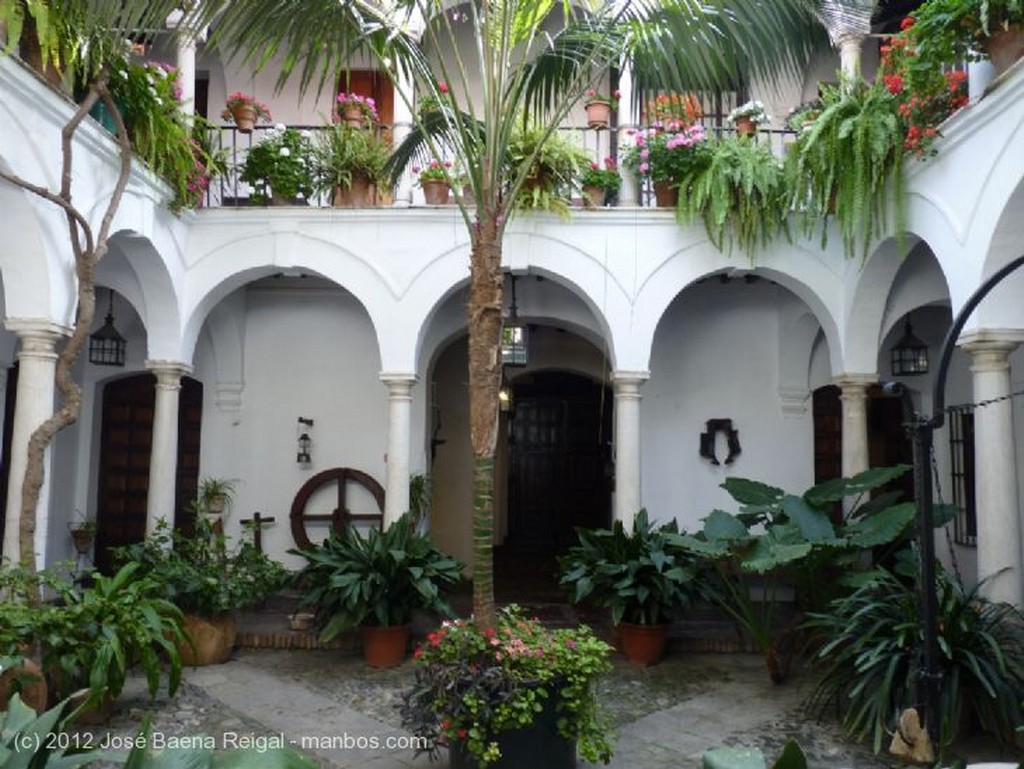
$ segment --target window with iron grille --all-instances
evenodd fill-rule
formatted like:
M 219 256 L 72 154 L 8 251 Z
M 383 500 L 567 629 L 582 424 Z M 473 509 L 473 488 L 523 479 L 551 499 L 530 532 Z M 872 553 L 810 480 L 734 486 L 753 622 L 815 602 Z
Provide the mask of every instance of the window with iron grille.
M 957 543 L 970 546 L 976 546 L 977 531 L 976 526 L 974 429 L 973 412 L 956 412 L 951 415 L 949 422 L 950 449 L 953 501 L 958 510 L 954 523 L 954 538 Z

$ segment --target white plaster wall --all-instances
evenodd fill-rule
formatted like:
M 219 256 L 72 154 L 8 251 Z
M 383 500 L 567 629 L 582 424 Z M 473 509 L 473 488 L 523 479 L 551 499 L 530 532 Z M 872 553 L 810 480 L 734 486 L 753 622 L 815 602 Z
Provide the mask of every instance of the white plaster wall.
M 713 279 L 686 290 L 671 304 L 655 335 L 650 381 L 642 388 L 641 419 L 642 503 L 656 520 L 677 519 L 681 527 L 691 531 L 700 528 L 700 519 L 717 507 L 735 512 L 735 504 L 719 485 L 730 474 L 761 480 L 789 489 L 802 490 L 813 483 L 813 436 L 811 415 L 782 417 L 778 396 L 778 307 L 792 299 L 785 290 L 765 282 L 750 284 L 736 280 L 724 285 Z M 698 455 L 699 436 L 711 418 L 731 418 L 743 451 L 733 465 L 714 466 Z M 721 462 L 727 452 L 720 436 L 716 451 Z
M 387 427 L 387 391 L 379 380 L 380 364 L 374 333 L 364 309 L 346 292 L 337 288 L 276 289 L 271 279 L 246 288 L 244 388 L 237 426 L 228 426 L 233 419 L 213 403 L 216 382 L 207 377 L 210 360 L 206 351 L 198 355 L 196 375 L 204 384 L 203 446 L 200 475 L 239 478 L 234 510 L 226 528 L 228 535 L 239 536 L 239 521 L 257 510 L 277 518 L 277 524 L 264 532 L 265 552 L 295 567 L 302 561 L 285 553 L 294 545 L 287 519 L 293 496 L 307 479 L 321 470 L 343 466 L 358 468 L 384 483 Z M 315 419 L 311 467 L 305 468 L 295 462 L 298 416 Z M 314 500 L 318 509 L 309 512 L 331 512 L 338 498 L 332 493 Z M 352 492 L 347 505 L 354 512 L 368 512 L 368 500 Z M 313 542 L 323 538 L 327 530 L 310 530 Z

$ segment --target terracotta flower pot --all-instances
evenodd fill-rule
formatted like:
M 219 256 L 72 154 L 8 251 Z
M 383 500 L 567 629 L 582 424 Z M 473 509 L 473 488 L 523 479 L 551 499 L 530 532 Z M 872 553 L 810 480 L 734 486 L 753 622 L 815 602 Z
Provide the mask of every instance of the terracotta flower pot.
M 367 120 L 366 116 L 362 108 L 357 105 L 344 105 L 341 111 L 341 120 L 351 127 L 360 128 L 366 124 Z
M 336 187 L 333 202 L 334 207 L 368 207 L 372 205 L 371 185 L 368 178 L 352 176 L 351 183 L 348 187 L 340 185 Z
M 654 182 L 654 188 L 656 207 L 666 207 L 675 208 L 678 202 L 678 197 L 679 191 L 678 186 L 668 181 Z
M 18 693 L 24 703 L 40 713 L 46 709 L 48 694 L 48 687 L 42 671 L 38 664 L 28 658 L 24 658 L 20 666 L 6 668 L 0 676 L 0 711 L 5 711 L 13 694 Z
M 646 666 L 656 664 L 662 659 L 667 643 L 669 624 L 647 625 L 638 625 L 622 622 L 620 626 L 621 638 L 621 649 L 629 661 Z
M 447 205 L 449 201 L 449 194 L 450 190 L 448 182 L 441 180 L 427 180 L 421 182 L 425 200 L 427 205 Z
M 231 109 L 232 116 L 238 130 L 243 133 L 250 133 L 253 129 L 255 125 L 257 117 L 257 113 L 255 105 L 245 102 L 240 103 L 236 103 Z
M 753 120 L 748 117 L 739 117 L 735 119 L 735 128 L 738 136 L 751 136 L 756 135 L 757 127 Z
M 990 36 L 986 47 L 990 59 L 996 71 L 997 76 L 1008 70 L 1015 62 L 1024 56 L 1024 27 L 1018 26 L 1012 26 L 1008 29 L 998 31 Z
M 405 660 L 410 632 L 410 625 L 405 625 L 384 627 L 380 626 L 364 626 L 360 628 L 363 644 L 364 661 L 371 667 L 383 668 L 394 667 L 401 664 Z
M 224 614 L 211 618 L 207 618 L 186 613 L 183 626 L 184 632 L 191 641 L 191 645 L 185 644 L 178 648 L 184 666 L 201 666 L 224 663 L 228 660 L 234 647 L 237 633 L 235 617 L 230 614 Z
M 610 124 L 611 108 L 609 104 L 602 102 L 592 102 L 584 106 L 587 114 L 588 126 L 593 129 L 607 128 Z
M 606 195 L 605 188 L 598 186 L 587 186 L 582 189 L 583 195 L 583 200 L 585 208 L 600 208 L 605 205 Z

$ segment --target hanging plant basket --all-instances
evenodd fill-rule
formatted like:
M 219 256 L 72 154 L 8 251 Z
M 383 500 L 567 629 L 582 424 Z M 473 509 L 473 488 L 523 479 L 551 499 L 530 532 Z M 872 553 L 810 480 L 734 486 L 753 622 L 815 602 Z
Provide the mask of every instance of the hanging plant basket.
M 611 110 L 611 105 L 604 102 L 592 102 L 585 105 L 585 109 L 587 114 L 588 126 L 593 129 L 597 129 L 608 128 L 610 124 Z
M 256 123 L 257 117 L 257 111 L 255 105 L 248 103 L 237 103 L 231 109 L 231 113 L 238 130 L 242 133 L 251 133 Z

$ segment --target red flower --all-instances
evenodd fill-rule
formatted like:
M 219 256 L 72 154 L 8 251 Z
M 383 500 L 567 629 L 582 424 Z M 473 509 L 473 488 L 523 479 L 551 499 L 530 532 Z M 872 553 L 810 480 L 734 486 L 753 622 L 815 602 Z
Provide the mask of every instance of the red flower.
M 911 27 L 916 23 L 914 17 L 908 15 L 901 21 L 900 28 L 901 30 L 905 30 Z
M 900 94 L 903 90 L 903 77 L 897 74 L 892 74 L 883 76 L 883 81 L 886 87 L 891 94 Z

